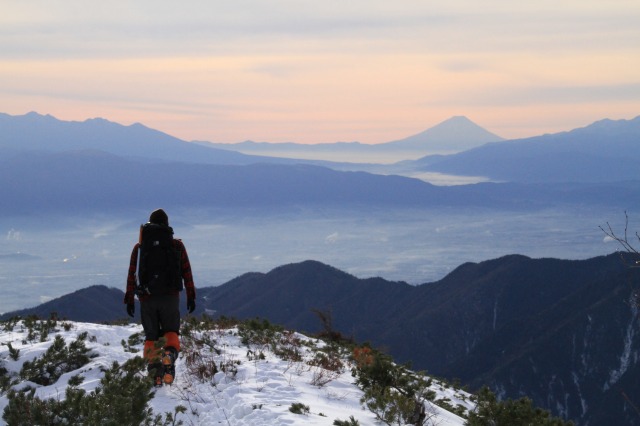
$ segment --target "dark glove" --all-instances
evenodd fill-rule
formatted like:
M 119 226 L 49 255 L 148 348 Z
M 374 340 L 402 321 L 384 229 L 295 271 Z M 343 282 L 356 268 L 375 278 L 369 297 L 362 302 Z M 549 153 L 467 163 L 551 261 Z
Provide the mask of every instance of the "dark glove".
M 195 299 L 188 299 L 187 302 L 187 307 L 188 313 L 192 313 L 195 309 L 196 305 L 195 304 Z
M 126 309 L 129 316 L 134 317 L 135 309 L 135 305 L 134 303 L 130 303 L 128 304 Z

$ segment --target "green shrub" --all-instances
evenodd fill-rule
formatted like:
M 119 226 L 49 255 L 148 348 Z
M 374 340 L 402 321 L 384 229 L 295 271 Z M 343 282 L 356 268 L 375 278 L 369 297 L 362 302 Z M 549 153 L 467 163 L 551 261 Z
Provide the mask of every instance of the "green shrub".
M 52 344 L 42 356 L 37 358 L 32 361 L 25 361 L 20 372 L 20 377 L 25 380 L 28 380 L 41 385 L 49 385 L 56 382 L 62 374 L 78 369 L 87 364 L 91 360 L 88 355 L 89 350 L 84 343 L 88 333 L 82 333 L 78 338 L 67 346 L 63 338 L 59 335 L 56 336 Z
M 283 332 L 283 327 L 272 324 L 267 320 L 265 319 L 261 321 L 257 319 L 250 319 L 238 324 L 238 332 L 243 344 L 248 345 L 270 345 L 275 341 L 277 334 Z
M 57 323 L 55 315 L 53 315 L 49 320 L 42 320 L 35 316 L 29 316 L 22 321 L 23 326 L 27 329 L 27 336 L 26 341 L 31 342 L 38 341 L 42 342 L 46 341 L 51 332 L 56 331 Z
M 194 316 L 190 316 L 183 318 L 181 325 L 181 336 L 188 336 L 192 333 L 198 331 L 209 331 L 234 328 L 240 322 L 236 319 L 223 316 L 216 319 L 204 314 L 199 318 Z
M 8 370 L 4 366 L 0 366 L 0 392 L 3 393 L 9 390 L 13 386 L 20 382 L 18 379 L 9 374 Z
M 3 331 L 12 332 L 17 324 L 21 321 L 20 317 L 17 316 L 1 322 Z
M 301 403 L 292 403 L 289 409 L 289 411 L 295 414 L 308 414 L 310 411 L 310 407 Z
M 377 419 L 388 425 L 401 424 L 406 424 L 414 411 L 415 410 L 417 401 L 413 398 L 402 394 L 395 389 L 390 387 L 382 387 L 375 385 L 365 390 L 365 394 L 363 398 L 363 402 L 367 408 L 375 415 Z
M 77 424 L 110 426 L 131 425 L 178 425 L 183 423 L 176 420 L 177 415 L 186 411 L 185 407 L 177 406 L 174 413 L 166 413 L 164 418 L 160 415 L 154 416 L 148 404 L 153 395 L 152 384 L 143 373 L 146 368 L 146 361 L 140 357 L 136 357 L 120 365 L 115 361 L 107 371 L 94 392 L 90 393 L 78 388 L 82 381 L 79 376 L 75 376 L 70 380 L 63 399 L 53 398 L 45 400 L 35 397 L 35 389 L 24 391 L 11 390 L 7 395 L 8 403 L 4 410 L 2 417 L 9 426 L 62 425 Z
M 433 401 L 433 403 L 461 417 L 466 417 L 467 408 L 459 404 L 453 405 L 450 399 L 445 397 L 446 398 L 441 398 Z
M 408 366 L 398 365 L 393 362 L 391 357 L 367 346 L 355 348 L 353 353 L 354 367 L 351 374 L 356 378 L 356 383 L 364 392 L 361 402 L 375 415 L 377 419 L 389 425 L 396 424 L 422 424 L 426 417 L 424 406 L 428 388 L 431 384 L 431 380 L 425 378 L 422 374 L 411 371 Z
M 140 350 L 136 346 L 143 344 L 145 340 L 145 336 L 143 332 L 138 332 L 131 335 L 127 340 L 121 340 L 121 344 L 126 352 L 136 353 Z
M 276 331 L 270 344 L 271 349 L 276 356 L 285 361 L 299 362 L 302 361 L 302 356 L 301 349 L 302 343 L 299 337 L 292 331 L 283 330 L 281 331 Z
M 331 351 L 325 352 L 319 351 L 315 353 L 314 358 L 306 362 L 308 365 L 318 367 L 334 372 L 341 374 L 344 370 L 344 365 L 340 356 L 340 353 L 336 351 Z
M 16 361 L 19 359 L 20 355 L 20 350 L 18 349 L 13 348 L 12 344 L 9 342 L 7 344 L 9 351 L 9 356 L 12 360 Z
M 340 420 L 338 419 L 334 420 L 333 425 L 336 426 L 360 426 L 360 425 L 359 421 L 354 418 L 354 416 L 350 416 L 348 420 Z
M 549 412 L 533 406 L 531 400 L 525 397 L 517 400 L 498 401 L 495 395 L 491 392 L 489 388 L 485 387 L 477 393 L 475 397 L 476 401 L 476 408 L 468 414 L 468 418 L 464 425 L 473 426 L 502 426 L 525 425 L 548 426 L 573 426 L 572 422 L 566 422 L 559 418 L 552 417 Z

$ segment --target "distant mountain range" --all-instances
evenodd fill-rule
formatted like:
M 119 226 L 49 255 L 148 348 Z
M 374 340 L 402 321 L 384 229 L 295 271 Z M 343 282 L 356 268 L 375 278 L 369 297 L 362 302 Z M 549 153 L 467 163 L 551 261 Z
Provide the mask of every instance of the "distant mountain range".
M 369 165 L 352 165 L 252 156 L 186 142 L 140 125 L 124 126 L 101 119 L 94 119 L 81 122 L 66 122 L 34 113 L 21 116 L 0 115 L 0 178 L 4 184 L 0 188 L 0 214 L 17 214 L 40 211 L 80 212 L 125 209 L 133 204 L 143 209 L 163 205 L 167 207 L 203 207 L 212 206 L 260 208 L 297 205 L 334 206 L 457 207 L 480 207 L 502 209 L 526 209 L 545 208 L 563 203 L 616 206 L 627 209 L 640 204 L 640 168 L 635 166 L 640 158 L 640 118 L 629 121 L 604 121 L 575 131 L 517 141 L 496 142 L 450 156 L 427 157 L 417 162 L 407 162 L 395 166 L 413 170 L 473 175 L 482 174 L 507 182 L 512 180 L 519 183 L 483 184 L 448 187 L 437 187 L 417 179 L 363 172 Z M 439 133 L 465 118 L 457 118 L 439 128 Z
M 245 208 L 273 209 L 297 206 L 355 208 L 387 207 L 392 208 L 481 208 L 519 210 L 532 210 L 572 205 L 620 207 L 621 211 L 640 205 L 640 185 L 633 181 L 610 184 L 483 184 L 440 187 L 415 179 L 399 176 L 387 176 L 361 172 L 336 171 L 323 167 L 300 164 L 296 165 L 258 164 L 239 166 L 175 163 L 160 164 L 126 159 L 99 151 L 80 151 L 64 153 L 22 153 L 0 158 L 0 178 L 5 184 L 0 187 L 0 215 L 55 212 L 81 214 L 92 212 L 124 212 L 134 207 L 149 209 L 161 204 L 167 208 L 186 208 L 211 207 L 232 209 Z
M 260 151 L 285 148 L 302 152 L 306 150 L 339 151 L 343 150 L 414 151 L 427 154 L 436 151 L 456 152 L 490 142 L 502 140 L 499 136 L 491 134 L 465 117 L 455 117 L 416 135 L 397 141 L 375 145 L 367 145 L 356 142 L 309 145 L 293 143 L 279 144 L 248 142 L 236 144 L 219 144 L 207 142 L 187 142 L 137 123 L 129 126 L 125 126 L 100 118 L 89 119 L 81 122 L 59 120 L 52 116 L 31 112 L 20 117 L 0 113 L 0 149 L 8 151 L 39 151 L 58 152 L 82 150 L 99 150 L 120 156 L 144 160 L 158 160 L 233 165 L 243 165 L 259 162 L 291 164 L 292 160 L 242 154 L 236 151 Z
M 139 123 L 128 126 L 124 126 L 101 118 L 90 119 L 80 122 L 59 120 L 54 117 L 32 112 L 21 116 L 13 116 L 0 113 L 0 153 L 7 155 L 23 152 L 66 152 L 96 150 L 139 161 L 177 161 L 193 163 L 226 164 L 244 165 L 259 162 L 261 159 L 235 152 L 202 147 L 197 144 L 189 143 L 157 130 L 151 129 Z M 285 163 L 291 162 L 284 159 Z
M 640 179 L 640 174 L 636 165 L 640 157 L 640 117 L 630 120 L 603 120 L 575 130 L 523 139 L 506 141 L 475 124 L 465 117 L 454 117 L 421 133 L 401 140 L 374 145 L 356 143 L 334 143 L 307 145 L 293 143 L 281 144 L 246 142 L 238 144 L 220 144 L 187 142 L 140 124 L 125 126 L 99 118 L 78 122 L 61 121 L 49 115 L 41 115 L 33 112 L 20 116 L 12 116 L 0 113 L 0 152 L 5 158 L 20 152 L 67 152 L 83 150 L 98 150 L 139 162 L 165 161 L 225 165 L 245 165 L 259 163 L 287 165 L 304 163 L 344 170 L 406 175 L 429 172 L 468 176 L 484 176 L 494 181 L 507 182 L 557 182 L 590 183 Z M 409 152 L 454 150 L 458 153 L 447 155 L 427 155 L 417 160 L 403 161 L 392 165 L 348 163 L 249 155 L 234 151 L 233 149 L 264 152 L 282 150 L 284 146 L 286 150 L 301 151 L 316 150 L 336 153 L 357 150 L 377 150 L 381 152 Z
M 0 159 L 0 178 L 4 184 L 0 188 L 0 198 L 3 202 L 0 214 L 19 214 L 37 211 L 64 212 L 115 211 L 133 206 L 152 207 L 156 205 L 171 207 L 280 208 L 299 205 L 355 207 L 359 206 L 434 207 L 464 205 L 516 207 L 524 201 L 516 188 L 486 186 L 481 190 L 462 187 L 450 189 L 434 186 L 419 180 L 396 176 L 385 176 L 359 172 L 341 172 L 322 167 L 301 164 L 288 166 L 269 164 L 257 164 L 237 166 L 173 163 L 162 164 L 136 161 L 97 151 L 79 151 L 60 153 L 22 153 Z M 544 200 L 537 198 L 536 203 L 552 203 L 552 198 L 545 193 Z
M 249 141 L 229 144 L 204 142 L 199 143 L 209 146 L 247 153 L 259 153 L 266 156 L 271 152 L 277 152 L 286 151 L 303 153 L 308 152 L 358 152 L 362 153 L 375 152 L 388 152 L 399 151 L 407 153 L 414 152 L 435 154 L 450 153 L 458 152 L 480 146 L 490 142 L 497 142 L 505 139 L 488 131 L 463 116 L 455 116 L 437 125 L 419 133 L 402 139 L 385 143 L 373 144 L 364 144 L 357 142 L 345 142 L 310 144 L 301 144 L 292 142 L 280 143 L 259 142 Z
M 457 175 L 484 176 L 496 181 L 521 182 L 585 182 L 597 183 L 640 179 L 640 170 L 638 166 L 640 159 L 640 116 L 630 120 L 602 120 L 585 127 L 566 132 L 523 139 L 492 143 L 450 156 L 426 157 L 418 160 L 404 162 L 399 169 L 410 170 L 414 172 L 436 172 Z
M 314 261 L 285 265 L 266 273 L 247 273 L 221 286 L 198 289 L 198 314 L 205 312 L 239 318 L 260 317 L 301 331 L 316 332 L 322 328 L 314 309 L 330 316 L 334 331 L 385 348 L 400 362 L 411 361 L 415 369 L 426 369 L 429 374 L 459 380 L 473 389 L 488 384 L 502 397 L 517 398 L 526 394 L 537 404 L 580 425 L 603 424 L 640 425 L 640 418 L 621 392 L 637 403 L 640 395 L 640 339 L 637 301 L 634 297 L 640 271 L 627 267 L 635 258 L 615 254 L 579 261 L 536 259 L 514 255 L 478 263 L 463 264 L 440 281 L 413 286 L 380 278 L 360 279 L 327 265 Z M 84 289 L 33 308 L 11 314 L 48 316 L 52 312 L 69 319 L 83 321 L 107 321 L 125 317 L 122 291 L 99 286 Z
M 640 179 L 640 168 L 636 167 L 640 159 L 640 116 L 630 120 L 602 120 L 587 126 L 569 131 L 515 140 L 505 140 L 483 129 L 464 117 L 454 117 L 417 135 L 402 140 L 375 145 L 352 143 L 307 145 L 293 144 L 277 144 L 246 142 L 238 144 L 214 144 L 217 148 L 231 149 L 246 153 L 267 155 L 285 151 L 290 155 L 296 152 L 304 153 L 315 152 L 359 152 L 363 153 L 380 152 L 404 152 L 409 157 L 409 153 L 429 150 L 432 154 L 416 159 L 408 159 L 391 164 L 322 163 L 334 169 L 415 176 L 426 173 L 437 173 L 460 176 L 480 177 L 496 182 L 547 183 L 608 183 Z M 451 148 L 446 153 L 445 147 Z

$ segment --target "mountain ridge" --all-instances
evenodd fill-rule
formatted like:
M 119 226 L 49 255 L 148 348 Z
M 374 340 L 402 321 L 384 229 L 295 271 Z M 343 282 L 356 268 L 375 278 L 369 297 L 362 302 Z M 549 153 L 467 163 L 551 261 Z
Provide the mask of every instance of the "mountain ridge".
M 404 162 L 404 166 L 411 166 L 414 171 L 425 171 L 459 175 L 484 176 L 496 181 L 525 182 L 608 182 L 635 179 L 639 176 L 636 165 L 640 155 L 640 116 L 630 120 L 600 120 L 587 126 L 569 131 L 522 139 L 494 142 L 459 153 L 432 160 L 428 156 L 414 161 Z
M 335 331 L 387 349 L 399 362 L 411 361 L 417 369 L 427 369 L 430 374 L 455 379 L 475 388 L 488 383 L 501 397 L 516 398 L 527 395 L 538 405 L 583 425 L 613 421 L 619 424 L 639 424 L 617 393 L 616 384 L 623 384 L 630 395 L 640 394 L 640 386 L 630 378 L 640 373 L 640 335 L 627 332 L 640 324 L 630 301 L 633 293 L 629 283 L 640 278 L 640 272 L 627 267 L 635 258 L 621 259 L 620 253 L 583 260 L 535 259 L 520 255 L 509 255 L 477 263 L 462 264 L 441 280 L 416 286 L 376 278 L 360 279 L 317 261 L 308 261 L 280 266 L 266 273 L 246 273 L 220 286 L 198 289 L 198 313 L 239 318 L 261 318 L 303 331 L 313 332 L 322 329 L 314 311 L 326 312 Z M 125 314 L 121 298 L 113 308 L 119 319 Z M 620 371 L 620 360 L 626 353 L 628 364 Z M 620 375 L 610 376 L 610 372 L 618 370 Z M 90 291 L 107 291 L 101 287 Z
M 219 143 L 207 141 L 186 141 L 138 122 L 126 126 L 101 117 L 88 118 L 82 121 L 70 121 L 60 120 L 50 114 L 42 114 L 32 111 L 22 115 L 11 115 L 0 112 L 0 125 L 6 137 L 0 136 L 0 143 L 6 147 L 15 145 L 6 136 L 23 141 L 27 140 L 40 141 L 43 136 L 33 132 L 44 125 L 49 125 L 47 137 L 54 138 L 64 131 L 74 136 L 66 141 L 56 139 L 57 144 L 63 145 L 63 149 L 76 149 L 86 147 L 78 144 L 77 137 L 84 137 L 84 142 L 99 143 L 103 142 L 100 137 L 86 138 L 91 133 L 89 126 L 108 133 L 114 140 L 116 136 L 122 137 L 127 130 L 135 133 L 144 143 L 151 137 L 155 137 L 160 144 L 179 143 L 195 146 L 204 145 L 219 148 L 229 148 L 235 145 L 242 146 L 259 145 L 263 147 L 267 145 L 297 147 L 304 149 L 312 147 L 334 147 L 345 146 L 363 148 L 380 148 L 386 145 L 411 149 L 424 149 L 429 142 L 441 144 L 457 144 L 456 150 L 474 146 L 491 141 L 504 140 L 502 137 L 492 134 L 464 116 L 454 116 L 425 130 L 405 138 L 378 144 L 364 144 L 356 141 L 348 142 L 332 142 L 313 144 L 302 144 L 294 142 L 284 142 L 280 143 L 248 141 L 233 143 Z M 39 141 L 39 149 L 54 149 L 52 141 L 45 145 Z M 451 151 L 449 146 L 436 146 L 439 150 L 444 149 Z M 242 158 L 246 156 L 234 156 L 230 158 Z M 206 151 L 198 150 L 202 154 Z
M 446 187 L 433 185 L 418 179 L 395 175 L 382 175 L 359 171 L 340 171 L 308 164 L 278 164 L 260 163 L 245 165 L 196 164 L 127 158 L 96 150 L 84 150 L 73 152 L 16 152 L 0 157 L 0 179 L 8 184 L 0 187 L 0 196 L 4 201 L 0 215 L 26 214 L 33 211 L 67 213 L 114 211 L 134 207 L 153 209 L 159 204 L 169 208 L 206 208 L 223 206 L 228 209 L 249 208 L 284 208 L 288 206 L 314 206 L 350 208 L 392 207 L 397 208 L 485 208 L 518 211 L 577 205 L 620 207 L 621 211 L 632 208 L 640 202 L 640 186 L 633 180 L 608 184 L 566 184 L 486 183 Z
M 398 151 L 409 153 L 420 152 L 435 154 L 458 152 L 492 142 L 505 140 L 503 138 L 488 131 L 464 116 L 454 116 L 418 133 L 396 140 L 373 144 L 367 144 L 355 141 L 349 142 L 330 142 L 311 144 L 302 144 L 294 142 L 259 142 L 250 140 L 236 143 L 219 143 L 200 141 L 195 142 L 202 145 L 248 153 L 254 152 L 266 155 L 271 151 L 275 157 L 279 151 L 285 150 L 292 152 L 360 152 L 364 154 L 368 152 L 376 152 L 380 153 Z
M 94 118 L 81 121 L 62 121 L 50 115 L 42 115 L 34 112 L 20 116 L 16 116 L 0 113 L 0 149 L 16 151 L 48 151 L 59 152 L 92 149 L 100 150 L 123 157 L 127 157 L 168 161 L 187 161 L 195 163 L 234 164 L 248 164 L 258 162 L 262 159 L 235 152 L 204 147 L 189 143 L 160 131 L 145 126 L 139 123 L 126 126 L 101 118 Z
M 417 159 L 406 159 L 392 164 L 348 163 L 343 159 L 338 162 L 271 156 L 250 155 L 229 149 L 228 143 L 224 148 L 184 141 L 138 123 L 125 126 L 100 118 L 86 120 L 82 122 L 67 122 L 32 112 L 23 116 L 0 115 L 0 150 L 6 158 L 20 152 L 53 151 L 69 152 L 90 149 L 101 150 L 124 158 L 142 161 L 181 162 L 191 164 L 240 165 L 267 163 L 283 165 L 307 164 L 321 166 L 341 171 L 360 171 L 388 175 L 392 174 L 420 178 L 426 174 L 441 174 L 466 177 L 499 182 L 536 183 L 571 183 L 598 184 L 640 180 L 640 172 L 636 166 L 640 158 L 640 116 L 630 120 L 603 119 L 586 126 L 568 131 L 522 139 L 494 141 L 483 140 L 481 145 L 452 154 L 427 155 Z M 487 132 L 466 118 L 455 117 L 419 134 L 432 133 L 442 127 L 447 129 L 444 133 L 452 137 L 456 128 L 464 127 L 460 122 L 478 128 L 480 133 Z M 353 147 L 363 145 L 358 143 L 324 144 L 322 150 L 331 150 L 340 146 Z M 378 145 L 396 147 L 413 140 L 413 136 L 402 140 Z M 376 156 L 386 157 L 387 153 L 380 151 Z M 401 153 L 404 148 L 392 152 Z M 331 156 L 340 156 L 338 151 Z

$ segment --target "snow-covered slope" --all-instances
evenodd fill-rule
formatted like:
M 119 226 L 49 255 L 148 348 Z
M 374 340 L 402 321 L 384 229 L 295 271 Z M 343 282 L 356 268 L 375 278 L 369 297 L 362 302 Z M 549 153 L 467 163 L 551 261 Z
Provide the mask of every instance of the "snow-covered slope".
M 318 361 L 318 354 L 326 342 L 296 333 L 283 331 L 278 337 L 281 344 L 277 347 L 257 339 L 248 339 L 235 326 L 204 331 L 187 330 L 183 335 L 183 350 L 176 366 L 177 378 L 173 385 L 155 389 L 149 405 L 155 415 L 175 414 L 177 421 L 185 425 L 333 425 L 336 420 L 362 425 L 380 425 L 374 413 L 364 408 L 360 401 L 363 391 L 355 385 L 351 372 L 353 365 L 348 356 L 341 358 L 337 369 L 327 369 Z M 142 328 L 138 325 L 115 326 L 71 322 L 20 322 L 6 323 L 0 333 L 0 363 L 7 371 L 4 377 L 13 380 L 12 389 L 35 388 L 35 396 L 40 399 L 64 399 L 67 386 L 79 375 L 85 379 L 76 387 L 92 392 L 101 386 L 101 379 L 114 362 L 121 364 L 140 355 L 142 347 Z M 58 364 L 60 378 L 50 376 L 51 384 L 38 384 L 24 380 L 23 367 L 40 359 L 61 337 L 69 348 L 75 342 L 82 341 L 88 350 L 89 362 L 78 368 Z M 426 401 L 427 424 L 444 426 L 463 425 L 463 418 Z M 450 405 L 473 409 L 468 394 L 434 381 L 430 388 L 436 393 L 436 399 L 448 398 Z M 0 397 L 0 412 L 9 404 L 8 392 L 4 391 Z M 302 409 L 301 415 L 290 411 L 297 406 Z M 0 424 L 7 424 L 6 420 L 0 420 Z

